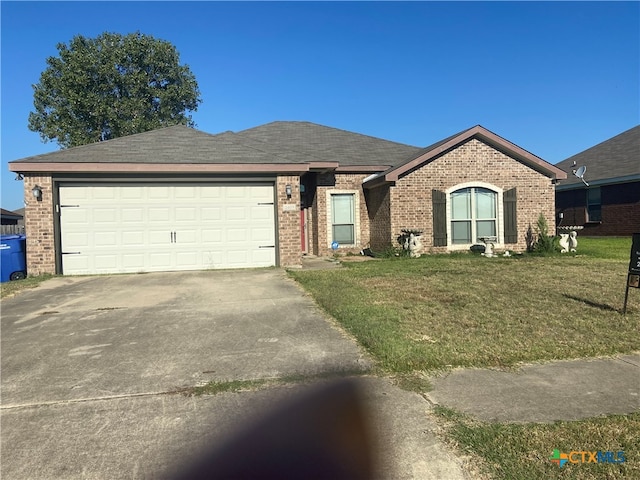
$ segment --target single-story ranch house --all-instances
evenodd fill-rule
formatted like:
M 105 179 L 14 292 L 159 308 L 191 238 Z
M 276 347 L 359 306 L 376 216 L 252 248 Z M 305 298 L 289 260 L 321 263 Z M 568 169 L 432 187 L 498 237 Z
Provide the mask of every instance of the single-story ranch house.
M 12 161 L 9 169 L 25 176 L 27 259 L 29 274 L 51 273 L 82 274 L 300 265 L 303 254 L 330 255 L 335 241 L 339 253 L 358 252 L 367 247 L 377 252 L 394 245 L 403 228 L 422 230 L 423 251 L 436 253 L 467 249 L 481 237 L 494 236 L 496 247 L 517 251 L 525 250 L 527 231 L 543 213 L 552 232 L 555 226 L 554 185 L 567 176 L 562 170 L 478 125 L 424 148 L 407 145 L 306 122 L 275 122 L 242 131 L 212 135 L 181 125 Z
M 588 149 L 564 160 L 556 165 L 568 174 L 567 179 L 559 182 L 556 186 L 556 205 L 558 216 L 563 215 L 558 223 L 565 225 L 574 225 L 584 227 L 580 235 L 603 236 L 629 236 L 640 231 L 640 126 L 636 126 Z M 584 182 L 571 172 L 585 166 Z

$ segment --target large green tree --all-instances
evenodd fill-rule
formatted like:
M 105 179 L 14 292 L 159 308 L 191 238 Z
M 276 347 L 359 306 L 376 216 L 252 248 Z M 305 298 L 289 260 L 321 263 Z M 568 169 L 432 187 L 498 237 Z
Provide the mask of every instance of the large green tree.
M 35 111 L 29 114 L 29 129 L 39 133 L 44 142 L 55 140 L 64 148 L 91 143 L 177 124 L 195 126 L 188 112 L 196 111 L 201 99 L 196 79 L 187 65 L 180 65 L 178 51 L 169 42 L 139 33 L 124 35 L 113 33 L 104 33 L 93 39 L 77 35 L 67 44 L 61 43 L 57 45 L 59 56 L 47 58 L 47 68 L 41 75 L 39 83 L 33 86 Z

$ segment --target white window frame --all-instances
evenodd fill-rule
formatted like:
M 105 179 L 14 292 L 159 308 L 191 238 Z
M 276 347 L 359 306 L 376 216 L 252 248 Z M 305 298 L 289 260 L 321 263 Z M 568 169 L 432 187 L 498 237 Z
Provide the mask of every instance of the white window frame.
M 326 213 L 327 235 L 327 247 L 330 248 L 333 241 L 332 205 L 332 195 L 353 195 L 354 199 L 354 244 L 340 244 L 339 247 L 351 248 L 359 246 L 360 240 L 360 198 L 359 191 L 355 190 L 341 190 L 335 189 L 333 190 L 327 190 L 326 197 L 326 207 L 327 215 Z
M 451 208 L 452 210 L 451 194 L 459 190 L 469 188 L 482 188 L 490 190 L 496 193 L 497 198 L 496 213 L 496 235 L 497 241 L 493 244 L 499 248 L 504 248 L 504 222 L 503 189 L 489 183 L 488 182 L 467 182 L 458 184 L 446 190 L 445 189 L 446 197 L 447 245 L 447 249 L 452 251 L 459 250 L 468 250 L 470 246 L 476 243 L 475 241 L 467 244 L 453 244 L 452 221 Z M 472 225 L 472 232 L 475 230 Z

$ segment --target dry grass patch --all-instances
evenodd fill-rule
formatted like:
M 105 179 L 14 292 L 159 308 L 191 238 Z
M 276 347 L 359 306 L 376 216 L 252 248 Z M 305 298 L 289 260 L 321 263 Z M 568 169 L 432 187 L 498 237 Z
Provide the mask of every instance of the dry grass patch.
M 436 412 L 440 418 L 448 441 L 460 450 L 476 459 L 475 467 L 498 479 L 515 479 L 527 480 L 535 478 L 556 479 L 581 479 L 588 480 L 605 479 L 640 478 L 640 413 L 623 416 L 617 415 L 570 422 L 558 422 L 551 424 L 499 424 L 479 422 L 446 408 L 437 407 Z M 549 461 L 554 449 L 567 454 L 573 451 L 614 452 L 613 458 L 619 460 L 618 452 L 624 452 L 624 463 L 567 463 L 561 468 Z M 582 456 L 576 455 L 573 460 L 578 460 Z
M 630 292 L 627 316 L 621 315 L 628 261 L 584 256 L 503 258 L 488 259 L 469 255 L 439 255 L 412 259 L 394 259 L 350 265 L 342 269 L 327 271 L 304 271 L 291 273 L 316 299 L 320 305 L 346 327 L 378 360 L 383 368 L 394 373 L 435 370 L 453 367 L 508 367 L 519 363 L 612 355 L 640 350 L 639 326 L 640 292 Z

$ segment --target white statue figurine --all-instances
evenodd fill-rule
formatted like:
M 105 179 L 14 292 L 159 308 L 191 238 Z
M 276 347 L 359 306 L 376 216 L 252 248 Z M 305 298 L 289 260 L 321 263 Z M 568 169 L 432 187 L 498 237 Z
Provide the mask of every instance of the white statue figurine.
M 410 253 L 410 257 L 415 258 L 420 257 L 420 251 L 422 247 L 421 238 L 419 235 L 415 235 L 411 233 L 408 240 L 407 239 L 408 245 L 408 249 Z
M 560 236 L 559 246 L 561 247 L 561 253 L 567 253 L 569 250 L 569 234 L 565 233 L 561 233 Z
M 577 232 L 575 231 L 571 231 L 569 235 L 569 248 L 571 252 L 576 252 L 578 243 L 577 238 Z

